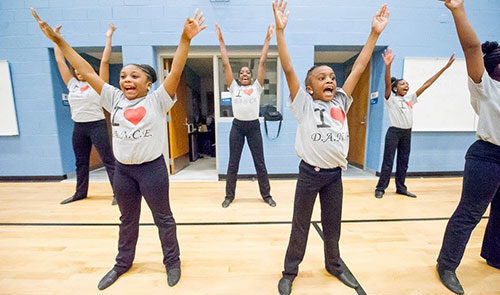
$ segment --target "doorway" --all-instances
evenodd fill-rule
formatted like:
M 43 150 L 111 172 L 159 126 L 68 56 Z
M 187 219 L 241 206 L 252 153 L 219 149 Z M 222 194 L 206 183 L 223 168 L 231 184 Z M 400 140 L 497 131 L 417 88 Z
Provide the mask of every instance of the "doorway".
M 215 122 L 213 56 L 204 57 L 188 58 L 177 91 L 177 102 L 169 112 L 168 135 L 171 179 L 181 181 L 213 181 L 217 180 L 216 155 L 216 127 Z M 164 59 L 165 69 L 168 69 L 172 59 Z
M 349 164 L 356 167 L 363 169 L 365 165 L 365 157 L 367 129 L 368 107 L 370 88 L 370 62 L 362 75 L 352 94 L 353 102 L 347 114 L 349 130 L 349 150 L 347 158 Z M 327 64 L 334 70 L 337 80 L 338 87 L 342 87 L 346 79 L 350 73 L 353 65 L 363 46 L 315 46 L 315 64 Z

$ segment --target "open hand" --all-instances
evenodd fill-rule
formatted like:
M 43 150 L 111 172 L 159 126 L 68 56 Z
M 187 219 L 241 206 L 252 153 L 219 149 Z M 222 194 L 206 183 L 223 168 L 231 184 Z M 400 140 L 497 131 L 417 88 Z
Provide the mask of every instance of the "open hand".
M 381 7 L 377 12 L 374 17 L 372 21 L 372 30 L 377 33 L 380 34 L 385 28 L 388 22 L 389 16 L 390 14 L 388 9 L 387 4 L 385 4 L 381 6 Z
M 216 32 L 216 33 L 220 42 L 224 42 L 221 30 L 218 24 L 218 23 L 215 24 Z
M 205 29 L 208 27 L 206 25 L 202 27 L 203 22 L 204 23 L 205 19 L 203 16 L 203 12 L 202 12 L 198 15 L 199 8 L 198 10 L 197 8 L 192 18 L 187 18 L 186 23 L 185 21 L 183 32 L 183 36 L 184 36 L 190 40 L 200 32 Z
M 392 54 L 392 49 L 388 48 L 386 50 L 385 48 L 383 55 L 382 53 L 382 57 L 384 61 L 384 62 L 387 66 L 392 64 L 393 61 L 395 57 L 396 56 Z
M 268 27 L 266 38 L 266 40 L 271 40 L 274 32 L 274 24 L 270 24 Z
M 110 22 L 109 27 L 108 31 L 105 34 L 105 36 L 109 38 L 110 36 L 111 38 L 113 34 L 116 29 L 116 27 L 111 23 Z
M 464 0 L 437 0 L 443 2 L 444 2 L 445 6 L 450 10 L 452 11 L 456 9 L 463 8 L 464 6 Z
M 279 0 L 278 4 L 278 0 L 276 0 L 272 3 L 273 6 L 273 10 L 275 18 L 276 25 L 276 29 L 279 30 L 284 30 L 286 26 L 288 21 L 289 12 L 288 10 L 285 14 L 285 10 L 287 5 L 287 1 Z
M 57 32 L 52 29 L 46 22 L 42 21 L 34 9 L 35 8 L 31 8 L 31 12 L 33 16 L 37 22 L 40 28 L 46 37 L 55 43 L 62 38 L 62 37 L 59 32 L 61 26 L 58 26 L 59 30 L 55 29 L 57 30 Z

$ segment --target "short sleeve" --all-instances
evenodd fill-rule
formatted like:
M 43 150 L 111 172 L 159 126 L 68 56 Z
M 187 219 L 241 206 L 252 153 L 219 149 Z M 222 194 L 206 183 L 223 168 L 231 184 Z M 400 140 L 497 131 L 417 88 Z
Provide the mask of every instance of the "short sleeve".
M 76 78 L 72 77 L 68 82 L 67 87 L 69 89 L 73 88 L 75 85 L 76 83 L 77 85 L 78 81 Z
M 112 112 L 113 104 L 114 100 L 122 95 L 122 91 L 113 86 L 108 84 L 109 83 L 105 83 L 102 88 L 100 97 L 99 104 L 110 113 Z
M 258 81 L 259 80 L 255 80 L 255 83 L 254 81 L 253 86 L 255 90 L 258 94 L 261 94 L 264 89 L 263 88 Z
M 312 98 L 305 92 L 303 88 L 300 88 L 292 102 L 291 102 L 289 106 L 292 113 L 296 119 L 299 123 L 302 121 L 308 103 L 311 103 Z
M 176 96 L 172 99 L 165 89 L 163 82 L 154 92 L 149 95 L 154 103 L 158 105 L 156 106 L 163 112 L 161 113 L 165 113 L 170 110 L 176 101 Z
M 229 90 L 232 96 L 234 97 L 239 90 L 240 87 L 236 81 L 236 80 L 233 79 L 230 86 L 229 85 Z
M 337 88 L 337 92 L 335 96 L 337 96 L 344 107 L 344 108 L 346 115 L 353 101 L 353 98 L 348 96 L 342 88 Z
M 405 96 L 405 100 L 409 102 L 413 105 L 417 103 L 418 102 L 418 98 L 416 92 L 411 94 L 406 97 Z
M 487 100 L 488 98 L 485 87 L 487 83 L 491 83 L 490 78 L 486 70 L 485 70 L 482 76 L 481 81 L 480 83 L 475 83 L 469 76 L 468 79 L 468 86 L 471 96 L 471 102 L 477 100 Z

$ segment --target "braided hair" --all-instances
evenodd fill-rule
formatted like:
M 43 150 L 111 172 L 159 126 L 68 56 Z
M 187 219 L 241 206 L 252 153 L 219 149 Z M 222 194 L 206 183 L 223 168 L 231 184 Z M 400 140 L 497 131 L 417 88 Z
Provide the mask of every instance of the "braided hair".
M 155 70 L 150 66 L 146 64 L 138 64 L 132 63 L 124 66 L 132 65 L 137 67 L 143 71 L 146 75 L 149 82 L 155 83 L 157 80 L 157 78 Z

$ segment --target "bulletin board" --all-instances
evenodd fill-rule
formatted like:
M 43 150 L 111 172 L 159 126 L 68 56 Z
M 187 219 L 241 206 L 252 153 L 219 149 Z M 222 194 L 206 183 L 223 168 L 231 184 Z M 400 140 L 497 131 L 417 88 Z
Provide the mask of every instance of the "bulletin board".
M 0 136 L 11 136 L 18 135 L 19 133 L 13 93 L 12 86 L 10 71 L 8 62 L 4 60 L 0 60 L 0 105 L 3 107 L 0 107 Z

